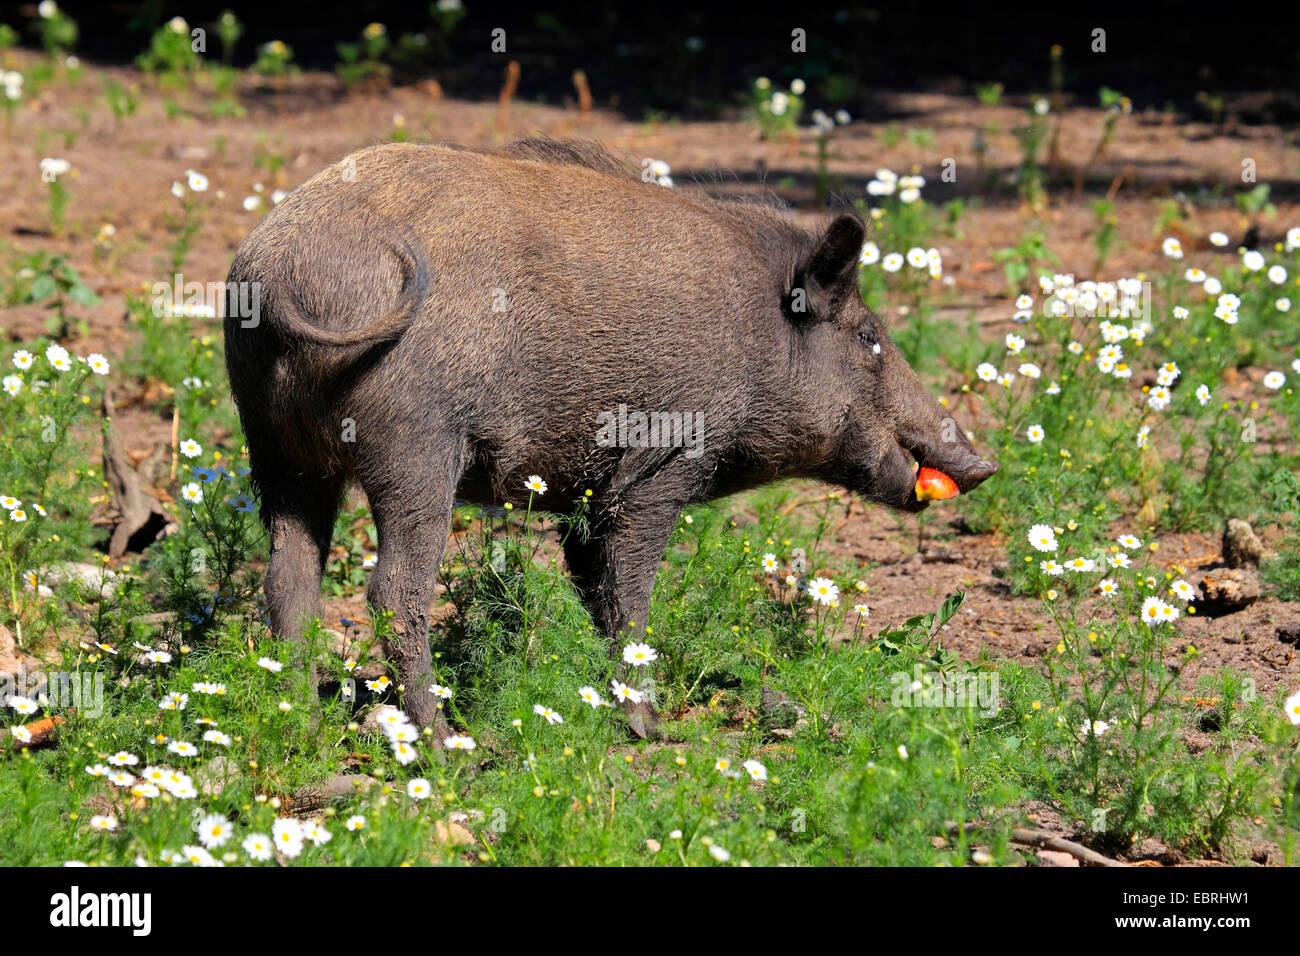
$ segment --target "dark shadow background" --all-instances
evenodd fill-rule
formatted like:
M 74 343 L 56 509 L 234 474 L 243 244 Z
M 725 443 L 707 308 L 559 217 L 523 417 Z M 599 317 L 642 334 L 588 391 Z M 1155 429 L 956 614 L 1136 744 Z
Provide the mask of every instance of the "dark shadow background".
M 798 76 L 809 82 L 815 105 L 846 108 L 860 117 L 883 116 L 880 94 L 899 90 L 971 93 L 976 83 L 1002 82 L 1009 96 L 1047 92 L 1051 44 L 1063 46 L 1066 90 L 1077 100 L 1093 105 L 1097 88 L 1108 85 L 1129 95 L 1138 108 L 1171 106 L 1187 114 L 1206 113 L 1205 94 L 1228 97 L 1246 91 L 1269 93 L 1239 118 L 1286 123 L 1300 116 L 1300 56 L 1295 7 L 1262 3 L 904 3 L 883 4 L 767 2 L 728 4 L 553 2 L 522 4 L 464 0 L 465 15 L 451 34 L 438 40 L 439 55 L 394 66 L 396 83 L 435 77 L 451 97 L 495 98 L 508 59 L 522 66 L 520 98 L 556 103 L 573 96 L 572 70 L 585 70 L 597 102 L 640 120 L 651 110 L 694 118 L 716 116 L 736 105 L 747 84 L 761 74 L 782 82 Z M 208 29 L 209 57 L 220 48 L 211 24 L 223 9 L 232 9 L 247 27 L 235 59 L 236 66 L 252 63 L 258 45 L 275 38 L 290 44 L 301 67 L 333 70 L 336 42 L 354 40 L 367 22 L 383 22 L 394 41 L 403 33 L 431 32 L 430 2 L 363 0 L 354 3 L 134 0 L 78 1 L 60 3 L 82 28 L 77 53 L 95 62 L 128 63 L 147 46 L 149 33 L 175 14 Z M 21 29 L 36 11 L 33 3 L 0 3 L 0 20 Z M 507 30 L 507 54 L 490 53 L 490 31 L 498 26 Z M 807 53 L 791 53 L 791 29 L 807 30 Z M 1092 53 L 1092 30 L 1106 29 L 1106 53 Z

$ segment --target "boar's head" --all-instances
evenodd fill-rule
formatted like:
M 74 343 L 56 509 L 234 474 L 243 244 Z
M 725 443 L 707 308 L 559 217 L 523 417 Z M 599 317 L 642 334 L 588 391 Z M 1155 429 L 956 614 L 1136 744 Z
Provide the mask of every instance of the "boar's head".
M 914 490 L 916 465 L 935 468 L 949 475 L 964 494 L 998 471 L 997 463 L 981 458 L 956 422 L 925 389 L 879 319 L 861 300 L 855 274 L 865 236 L 863 224 L 853 215 L 839 216 L 798 261 L 785 302 L 786 319 L 793 324 L 797 350 L 805 357 L 809 385 L 820 393 L 813 400 L 822 411 L 818 428 L 827 427 L 816 474 L 876 502 L 907 511 L 921 511 L 928 502 L 918 501 Z

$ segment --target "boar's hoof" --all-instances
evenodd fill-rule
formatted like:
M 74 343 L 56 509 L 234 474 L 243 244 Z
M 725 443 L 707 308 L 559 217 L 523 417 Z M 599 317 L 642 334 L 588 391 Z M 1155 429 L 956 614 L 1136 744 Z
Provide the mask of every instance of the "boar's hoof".
M 640 739 L 652 739 L 657 736 L 658 728 L 658 715 L 652 706 L 643 700 L 639 703 L 625 705 L 625 710 L 629 727 Z

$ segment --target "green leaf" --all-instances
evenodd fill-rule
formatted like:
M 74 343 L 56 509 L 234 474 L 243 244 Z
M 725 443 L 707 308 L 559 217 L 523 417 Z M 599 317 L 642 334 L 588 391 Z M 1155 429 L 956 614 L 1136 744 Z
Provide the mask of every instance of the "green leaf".
M 69 298 L 76 303 L 87 306 L 97 305 L 100 301 L 94 292 L 88 286 L 79 282 L 69 290 Z
M 938 612 L 937 619 L 940 627 L 947 623 L 961 608 L 964 604 L 965 600 L 965 592 L 958 592 L 945 599 Z
M 55 278 L 48 274 L 43 274 L 36 277 L 29 290 L 27 297 L 27 302 L 40 302 L 54 295 L 58 288 Z

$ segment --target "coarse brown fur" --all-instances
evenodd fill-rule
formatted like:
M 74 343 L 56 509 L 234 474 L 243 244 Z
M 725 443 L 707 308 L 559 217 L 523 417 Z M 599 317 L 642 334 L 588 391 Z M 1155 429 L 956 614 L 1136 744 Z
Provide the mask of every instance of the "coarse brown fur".
M 479 503 L 527 502 L 526 477 L 540 474 L 550 487 L 538 504 L 561 513 L 591 488 L 591 537 L 566 544 L 566 562 L 595 623 L 614 643 L 634 639 L 645 625 L 655 572 L 682 507 L 784 477 L 810 476 L 841 484 L 878 502 L 915 511 L 913 458 L 949 473 L 966 492 L 993 472 L 924 388 L 856 292 L 855 269 L 864 229 L 854 216 L 840 215 L 821 235 L 808 234 L 771 206 L 713 200 L 646 182 L 596 144 L 527 139 L 496 150 L 408 144 L 373 146 L 319 172 L 273 209 L 240 246 L 229 281 L 261 283 L 261 315 L 225 319 L 227 363 L 273 548 L 265 586 L 274 630 L 293 637 L 320 608 L 320 579 L 342 490 L 355 477 L 368 496 L 379 532 L 379 557 L 367 591 L 371 606 L 394 612 L 389 654 L 406 689 L 405 707 L 423 725 L 438 718 L 429 685 L 428 611 L 456 497 Z M 598 414 L 631 410 L 702 413 L 705 437 L 699 455 L 677 447 L 607 447 L 596 441 Z M 632 709 L 633 727 L 644 733 L 653 719 L 647 708 Z

